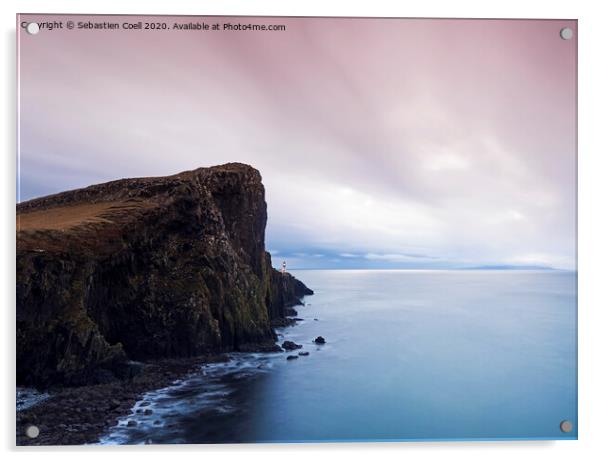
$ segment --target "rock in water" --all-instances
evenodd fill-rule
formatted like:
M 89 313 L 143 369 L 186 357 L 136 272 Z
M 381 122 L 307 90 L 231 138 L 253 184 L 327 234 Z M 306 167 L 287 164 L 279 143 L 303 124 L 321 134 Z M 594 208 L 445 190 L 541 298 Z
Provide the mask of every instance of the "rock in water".
M 305 351 L 301 352 L 299 352 L 298 355 L 301 356 L 308 356 L 309 354 L 309 352 Z
M 285 311 L 313 292 L 288 273 L 283 274 L 272 268 L 270 255 L 265 250 L 264 235 L 267 218 L 267 206 L 259 172 L 249 166 L 236 163 L 184 172 L 170 177 L 124 179 L 36 199 L 17 205 L 17 383 L 26 385 L 77 384 L 95 383 L 106 369 L 118 376 L 130 375 L 129 361 L 171 357 L 187 357 L 205 353 L 273 346 L 275 336 L 270 323 L 285 318 Z
M 298 356 L 296 355 L 288 355 L 286 359 L 289 360 L 299 359 L 298 358 Z
M 325 339 L 321 336 L 319 336 L 313 341 L 317 344 L 324 344 L 326 343 Z
M 289 341 L 284 341 L 282 344 L 282 348 L 283 348 L 286 350 L 293 350 L 297 349 L 302 348 L 302 345 L 294 343 L 295 342 Z

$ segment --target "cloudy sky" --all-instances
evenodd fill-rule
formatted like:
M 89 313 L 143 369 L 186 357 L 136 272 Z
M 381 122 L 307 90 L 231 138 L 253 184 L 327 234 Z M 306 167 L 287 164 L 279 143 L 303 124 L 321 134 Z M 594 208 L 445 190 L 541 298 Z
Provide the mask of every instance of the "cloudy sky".
M 167 24 L 195 21 L 286 25 L 285 32 L 43 30 L 37 35 L 19 35 L 20 105 L 20 200 L 123 177 L 162 175 L 233 161 L 248 163 L 262 171 L 269 211 L 267 243 L 277 265 L 285 258 L 291 268 L 442 268 L 493 265 L 536 265 L 571 269 L 575 267 L 576 163 L 576 37 L 566 41 L 559 37 L 561 27 L 577 27 L 573 21 L 431 20 L 188 18 L 168 17 Z M 138 22 L 154 18 L 26 16 L 22 20 Z

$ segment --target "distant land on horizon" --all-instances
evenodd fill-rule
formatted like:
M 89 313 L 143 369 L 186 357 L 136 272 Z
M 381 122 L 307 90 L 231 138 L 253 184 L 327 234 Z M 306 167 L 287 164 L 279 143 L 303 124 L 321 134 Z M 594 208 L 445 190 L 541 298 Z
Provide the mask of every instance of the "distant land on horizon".
M 458 268 L 464 270 L 561 270 L 554 267 L 538 265 L 509 265 L 501 264 L 499 265 L 485 265 L 468 267 Z
M 300 268 L 292 267 L 289 269 L 293 271 L 298 270 L 358 270 L 367 271 L 371 270 L 378 271 L 400 271 L 404 270 L 411 271 L 419 270 L 430 271 L 450 271 L 489 270 L 493 271 L 498 270 L 517 271 L 521 270 L 538 271 L 577 271 L 574 269 L 564 269 L 546 266 L 528 265 L 523 266 L 519 265 L 505 265 L 491 265 L 460 267 L 392 267 L 388 268 L 382 267 L 370 267 L 366 268 L 356 267 L 347 267 L 343 268 L 339 267 L 332 267 Z

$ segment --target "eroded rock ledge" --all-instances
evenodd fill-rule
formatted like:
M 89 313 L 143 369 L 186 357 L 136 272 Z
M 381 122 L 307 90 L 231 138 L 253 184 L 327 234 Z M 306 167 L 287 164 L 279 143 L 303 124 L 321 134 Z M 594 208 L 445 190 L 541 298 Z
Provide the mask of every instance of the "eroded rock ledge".
M 28 201 L 17 205 L 17 382 L 25 385 L 80 384 L 95 383 L 126 375 L 133 369 L 128 361 L 191 356 L 232 350 L 271 349 L 274 345 L 273 326 L 285 317 L 288 309 L 313 292 L 289 274 L 282 274 L 272 268 L 270 256 L 265 250 L 264 236 L 267 216 L 264 188 L 258 171 L 244 164 L 227 164 L 158 178 L 124 179 Z

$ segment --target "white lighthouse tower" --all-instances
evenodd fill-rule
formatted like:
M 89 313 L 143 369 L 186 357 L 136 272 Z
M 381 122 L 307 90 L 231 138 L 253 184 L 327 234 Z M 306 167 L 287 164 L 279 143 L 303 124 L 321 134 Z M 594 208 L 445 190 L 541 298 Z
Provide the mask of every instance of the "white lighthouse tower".
M 282 274 L 286 273 L 286 261 L 283 261 L 282 264 L 281 268 L 281 272 Z

